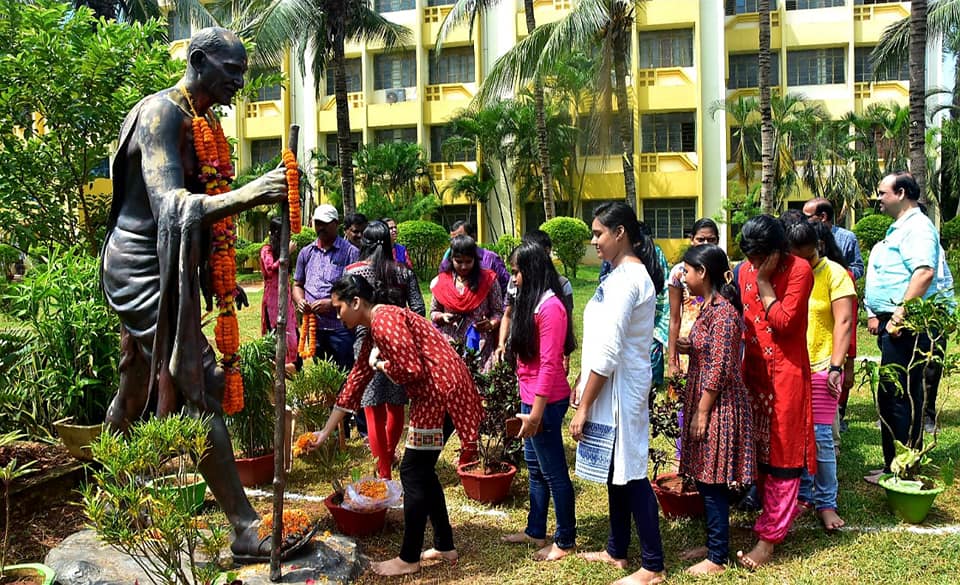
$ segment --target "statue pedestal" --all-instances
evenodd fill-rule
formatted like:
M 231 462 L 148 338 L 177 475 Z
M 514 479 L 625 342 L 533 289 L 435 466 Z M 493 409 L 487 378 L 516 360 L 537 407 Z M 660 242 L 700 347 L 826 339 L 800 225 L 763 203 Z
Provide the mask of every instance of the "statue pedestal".
M 137 581 L 142 584 L 151 582 L 147 576 L 131 557 L 114 549 L 100 541 L 93 530 L 87 529 L 71 535 L 48 553 L 44 563 L 56 571 L 58 583 L 62 585 L 128 585 Z M 304 584 L 308 581 L 344 585 L 352 582 L 360 573 L 363 560 L 353 539 L 338 535 L 323 537 L 319 534 L 302 551 L 282 564 L 282 583 Z M 269 563 L 241 566 L 235 570 L 239 579 L 246 585 L 267 585 L 271 583 L 269 579 Z

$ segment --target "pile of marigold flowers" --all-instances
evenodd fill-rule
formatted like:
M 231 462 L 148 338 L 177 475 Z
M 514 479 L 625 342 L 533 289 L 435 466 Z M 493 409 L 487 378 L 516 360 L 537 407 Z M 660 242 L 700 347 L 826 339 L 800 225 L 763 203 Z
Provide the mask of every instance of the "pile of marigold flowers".
M 316 446 L 316 434 L 313 432 L 307 432 L 302 434 L 297 438 L 293 447 L 293 457 L 300 457 L 313 451 Z
M 313 524 L 306 512 L 299 509 L 294 508 L 283 511 L 283 519 L 282 538 L 285 539 L 290 536 L 295 536 L 305 534 L 310 530 Z M 271 515 L 263 519 L 258 529 L 258 536 L 262 539 L 272 534 L 273 526 L 273 519 Z
M 356 483 L 354 486 L 358 494 L 376 501 L 382 500 L 387 497 L 387 486 L 384 481 L 376 480 L 364 480 Z

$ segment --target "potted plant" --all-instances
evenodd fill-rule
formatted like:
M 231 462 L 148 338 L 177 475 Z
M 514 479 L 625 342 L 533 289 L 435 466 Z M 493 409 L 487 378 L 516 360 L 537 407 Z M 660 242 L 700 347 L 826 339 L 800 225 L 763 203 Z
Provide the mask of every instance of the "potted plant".
M 314 363 L 305 363 L 303 369 L 291 378 L 287 384 L 287 396 L 298 425 L 303 430 L 321 429 L 326 422 L 340 390 L 347 378 L 347 373 L 330 360 L 318 360 Z M 323 446 L 329 449 L 338 443 L 329 442 Z
M 236 466 L 242 484 L 247 487 L 265 484 L 273 481 L 275 456 L 274 452 L 275 410 L 272 398 L 274 381 L 275 335 L 269 335 L 241 344 L 238 350 L 241 374 L 244 386 L 244 408 L 237 413 L 223 416 L 230 433 L 236 455 Z
M 704 514 L 703 501 L 698 492 L 695 482 L 674 472 L 660 473 L 660 469 L 665 468 L 673 463 L 676 459 L 670 449 L 652 448 L 650 452 L 653 479 L 652 486 L 664 515 L 668 517 L 698 517 Z M 682 436 L 678 416 L 682 405 L 679 398 L 683 393 L 686 381 L 685 377 L 678 376 L 666 379 L 661 387 L 651 395 L 650 422 L 652 440 L 662 436 L 671 443 L 675 443 Z
M 55 572 L 45 565 L 33 563 L 6 566 L 10 517 L 10 486 L 16 480 L 31 472 L 34 462 L 30 461 L 20 464 L 16 458 L 12 458 L 0 470 L 0 481 L 3 487 L 4 517 L 4 525 L 0 547 L 0 581 L 10 578 L 17 578 L 16 583 L 31 583 L 39 585 L 53 585 L 55 578 Z M 24 436 L 15 431 L 0 435 L 0 448 L 11 445 Z
M 227 530 L 214 523 L 199 522 L 185 507 L 183 497 L 175 490 L 150 488 L 163 478 L 173 476 L 169 483 L 188 485 L 191 476 L 199 473 L 198 467 L 208 448 L 209 419 L 176 415 L 134 423 L 126 434 L 103 432 L 91 446 L 95 461 L 100 465 L 92 471 L 93 480 L 82 491 L 82 503 L 86 516 L 102 541 L 133 559 L 155 583 L 212 583 L 221 572 L 221 552 L 227 544 Z
M 463 355 L 483 400 L 485 415 L 479 427 L 478 460 L 458 465 L 457 472 L 467 496 L 476 501 L 494 504 L 501 502 L 508 496 L 513 479 L 517 472 L 516 462 L 521 446 L 520 440 L 507 432 L 507 421 L 513 418 L 519 410 L 519 395 L 516 375 L 511 365 L 505 361 L 498 362 L 488 373 L 481 373 L 481 358 L 477 352 L 466 350 Z
M 890 466 L 891 473 L 880 476 L 879 484 L 885 489 L 889 506 L 898 517 L 910 523 L 922 523 L 927 516 L 937 495 L 953 482 L 954 469 L 952 460 L 948 460 L 940 467 L 931 464 L 929 456 L 938 443 L 940 409 L 936 410 L 933 433 L 927 433 L 923 427 L 923 416 L 916 416 L 916 411 L 924 409 L 924 404 L 917 404 L 910 400 L 910 425 L 907 444 L 895 440 L 896 454 Z M 900 380 L 901 374 L 917 368 L 925 369 L 936 364 L 942 366 L 942 377 L 946 378 L 960 370 L 960 358 L 956 352 L 943 356 L 934 351 L 915 350 L 906 368 L 896 364 L 880 364 L 864 360 L 865 383 L 869 384 L 881 423 L 892 433 L 890 422 L 883 417 L 877 399 L 881 380 L 892 384 L 897 394 L 911 396 L 910 376 L 906 376 L 907 388 L 902 387 Z M 931 348 L 948 339 L 955 342 L 959 339 L 957 314 L 943 299 L 936 297 L 929 299 L 911 299 L 904 304 L 906 311 L 902 327 L 915 334 L 924 333 L 930 337 Z M 922 376 L 922 396 L 927 396 L 927 376 Z M 943 390 L 950 388 L 950 384 L 941 384 L 939 399 L 944 402 Z M 940 477 L 933 476 L 938 470 Z

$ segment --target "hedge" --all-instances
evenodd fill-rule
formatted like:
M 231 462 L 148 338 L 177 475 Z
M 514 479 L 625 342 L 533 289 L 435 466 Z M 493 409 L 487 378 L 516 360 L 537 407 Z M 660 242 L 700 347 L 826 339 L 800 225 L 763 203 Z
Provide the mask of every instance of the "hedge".
M 540 228 L 550 236 L 553 246 L 553 251 L 564 267 L 564 272 L 566 276 L 576 277 L 578 265 L 585 254 L 585 247 L 584 242 L 591 238 L 591 230 L 580 218 L 562 217 L 556 217 L 540 225 Z
M 885 238 L 887 230 L 893 222 L 892 218 L 883 214 L 874 214 L 863 217 L 854 225 L 853 231 L 858 239 L 861 250 L 865 253 L 869 253 L 873 246 Z
M 418 220 L 412 220 L 398 224 L 397 242 L 406 246 L 408 255 L 413 264 L 417 276 L 422 280 L 428 280 L 435 276 L 443 255 L 449 244 L 449 232 L 441 226 L 433 222 Z

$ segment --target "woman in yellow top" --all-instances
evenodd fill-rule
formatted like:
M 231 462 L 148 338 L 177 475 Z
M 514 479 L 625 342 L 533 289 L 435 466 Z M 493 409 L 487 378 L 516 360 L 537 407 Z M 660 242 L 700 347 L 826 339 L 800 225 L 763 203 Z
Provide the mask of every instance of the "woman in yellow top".
M 813 419 L 817 450 L 817 468 L 814 476 L 809 469 L 802 474 L 798 506 L 807 509 L 815 507 L 826 530 L 833 531 L 843 526 L 844 522 L 837 512 L 837 499 L 838 487 L 836 453 L 834 447 L 832 424 L 837 413 L 838 401 L 842 388 L 844 363 L 850 343 L 856 294 L 854 284 L 830 231 L 824 224 L 801 221 L 787 228 L 787 237 L 791 253 L 810 262 L 814 276 L 814 285 L 809 300 L 807 340 L 813 391 L 812 399 Z

